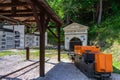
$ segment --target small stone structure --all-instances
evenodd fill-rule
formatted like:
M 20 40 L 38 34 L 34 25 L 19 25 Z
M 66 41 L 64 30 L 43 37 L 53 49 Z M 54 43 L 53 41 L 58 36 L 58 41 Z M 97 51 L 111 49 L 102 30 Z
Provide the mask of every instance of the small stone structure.
M 74 49 L 74 45 L 79 45 L 86 46 L 87 45 L 88 33 L 88 27 L 77 23 L 73 23 L 67 26 L 63 29 L 65 33 L 64 32 L 65 36 L 65 49 L 67 50 L 69 50 L 73 51 Z

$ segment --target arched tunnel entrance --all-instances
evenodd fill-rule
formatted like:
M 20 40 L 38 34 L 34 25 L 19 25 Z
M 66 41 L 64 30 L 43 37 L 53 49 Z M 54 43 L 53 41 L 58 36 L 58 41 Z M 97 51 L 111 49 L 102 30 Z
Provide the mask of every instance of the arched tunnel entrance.
M 78 38 L 75 37 L 71 39 L 69 45 L 69 49 L 70 51 L 74 51 L 74 46 L 77 45 L 82 45 L 82 41 Z

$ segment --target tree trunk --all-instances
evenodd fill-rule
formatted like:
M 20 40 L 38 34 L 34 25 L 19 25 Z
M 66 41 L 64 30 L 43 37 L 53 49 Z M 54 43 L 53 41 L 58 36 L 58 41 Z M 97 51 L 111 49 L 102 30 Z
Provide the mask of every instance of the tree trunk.
M 93 11 L 92 9 L 93 15 L 93 24 L 96 20 L 96 16 L 95 13 L 96 15 L 95 10 L 95 4 L 93 4 Z
M 66 23 L 68 26 L 69 22 L 69 15 L 67 13 Z
M 98 21 L 98 25 L 102 24 L 101 23 L 102 13 L 102 0 L 100 0 L 100 1 L 99 5 L 100 3 L 99 12 Z
M 97 5 L 95 18 L 95 21 L 98 22 L 98 21 L 99 9 L 100 5 L 98 1 Z

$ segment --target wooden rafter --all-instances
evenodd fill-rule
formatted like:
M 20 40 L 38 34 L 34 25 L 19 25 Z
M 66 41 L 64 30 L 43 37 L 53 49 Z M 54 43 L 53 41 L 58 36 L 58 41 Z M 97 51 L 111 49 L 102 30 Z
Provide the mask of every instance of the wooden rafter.
M 13 5 L 12 3 L 1 3 L 0 1 L 0 7 L 3 7 L 1 8 L 6 7 L 13 7 L 22 6 L 29 5 L 25 2 L 20 2 L 18 3 L 17 1 L 17 3 Z M 14 0 L 14 1 L 15 1 L 16 0 Z
M 42 31 L 40 21 L 39 15 L 37 13 L 37 8 L 33 5 L 35 4 L 31 2 L 33 1 L 27 0 L 28 4 L 30 4 L 31 8 L 32 8 L 33 14 L 35 18 L 35 20 L 38 26 L 37 26 L 40 32 L 42 33 Z
M 18 20 L 11 18 L 1 15 L 0 14 L 0 19 L 2 19 L 16 23 L 22 24 L 27 26 L 31 26 L 30 25 L 24 22 L 22 22 L 19 20 Z
M 31 9 L 27 9 L 25 10 L 16 10 L 16 13 L 29 13 L 33 11 Z M 11 12 L 11 10 L 0 10 L 0 13 L 5 14 L 7 14 Z
M 47 27 L 47 29 L 51 32 L 54 37 L 55 35 L 55 38 L 59 38 L 58 37 L 50 28 L 51 27 Z
M 12 17 L 32 17 L 33 15 L 33 13 L 23 13 L 25 14 L 21 13 L 23 14 L 4 14 L 5 15 L 3 16 Z M 3 14 L 0 14 L 1 15 L 3 15 Z
M 12 11 L 12 14 L 16 14 L 16 6 L 13 5 L 17 4 L 17 1 L 19 0 L 11 0 L 11 2 L 13 6 L 11 7 Z
M 14 0 L 10 2 L 9 0 L 5 0 L 5 4 L 4 2 L 0 2 L 0 15 L 3 15 L 9 17 L 25 17 L 34 16 L 32 12 L 32 8 L 31 10 L 30 5 L 25 1 L 27 0 Z M 49 16 L 50 17 L 50 21 L 52 21 L 61 25 L 62 23 L 55 13 L 54 13 L 48 4 L 46 6 L 46 1 L 44 0 L 31 0 L 32 2 L 33 3 L 34 3 L 37 8 L 36 12 L 37 11 L 39 14 L 40 10 L 44 9 L 44 10 L 48 17 Z M 18 7 L 24 7 L 24 9 L 20 8 L 22 9 L 18 9 Z M 10 9 L 11 8 L 13 9 Z
M 39 6 L 37 7 L 42 10 L 42 9 L 47 8 L 47 10 L 44 10 L 51 19 L 60 25 L 64 24 L 60 21 L 60 20 L 57 15 L 53 15 L 56 13 L 54 12 L 53 12 L 49 5 L 45 5 L 46 2 L 42 0 L 37 0 L 32 2 L 34 3 Z

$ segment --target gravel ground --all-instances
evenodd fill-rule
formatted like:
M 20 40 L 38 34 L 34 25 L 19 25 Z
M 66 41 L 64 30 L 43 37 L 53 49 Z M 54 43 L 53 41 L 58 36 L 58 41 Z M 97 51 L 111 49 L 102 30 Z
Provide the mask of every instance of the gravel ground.
M 28 68 L 26 68 L 26 69 L 12 75 L 10 75 L 3 79 L 1 80 L 90 80 L 92 79 L 88 79 L 81 71 L 80 73 L 80 70 L 76 68 L 72 62 L 70 60 L 62 59 L 62 62 L 58 63 L 56 58 L 53 58 L 51 59 L 45 63 L 45 70 L 46 76 L 44 78 L 40 77 L 39 76 L 39 64 L 37 64 Z M 11 55 L 13 56 L 9 56 L 1 57 L 0 60 L 0 76 L 2 76 L 15 70 L 19 69 L 32 63 L 34 62 L 32 61 L 24 61 L 24 57 L 23 59 L 22 56 L 18 55 Z M 112 74 L 112 80 L 120 80 L 120 75 L 118 74 Z
M 0 69 L 4 68 L 11 65 L 19 63 L 20 61 L 24 60 L 23 56 L 19 55 L 20 56 L 16 55 L 10 55 L 8 56 L 0 57 Z

